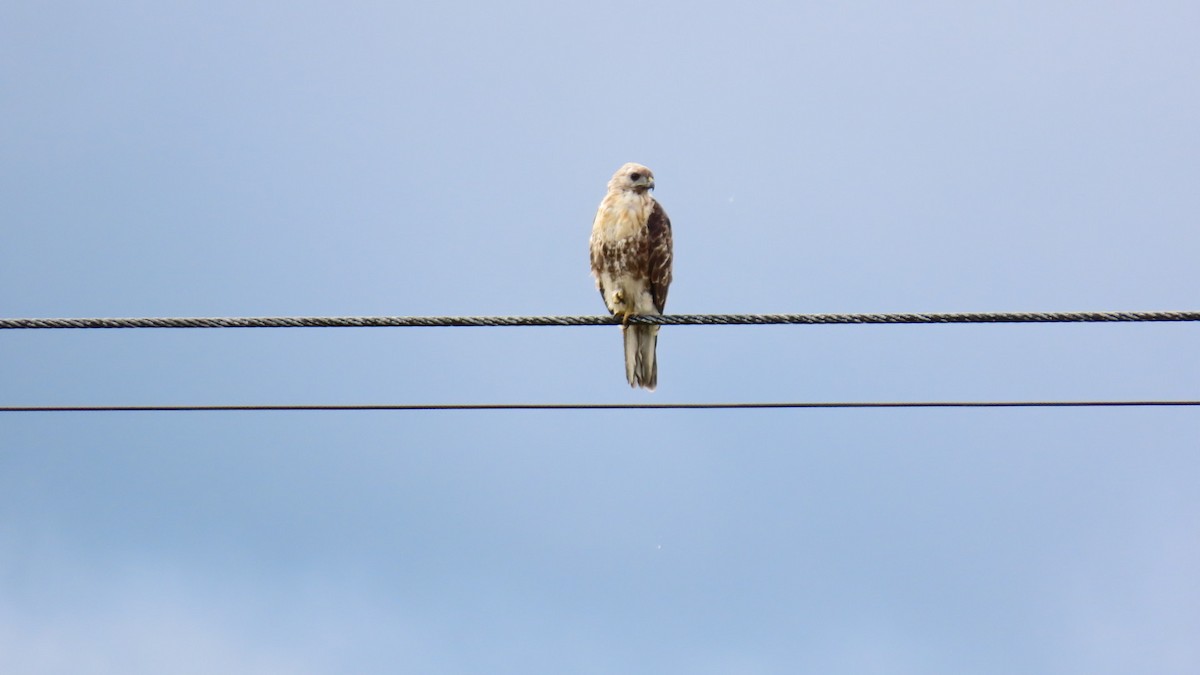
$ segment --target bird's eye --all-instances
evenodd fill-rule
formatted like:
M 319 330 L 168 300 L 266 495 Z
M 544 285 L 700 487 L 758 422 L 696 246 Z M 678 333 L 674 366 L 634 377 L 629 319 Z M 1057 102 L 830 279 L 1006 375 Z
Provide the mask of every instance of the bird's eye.
M 630 179 L 635 182 L 639 181 L 642 176 L 639 172 L 635 172 L 630 174 Z

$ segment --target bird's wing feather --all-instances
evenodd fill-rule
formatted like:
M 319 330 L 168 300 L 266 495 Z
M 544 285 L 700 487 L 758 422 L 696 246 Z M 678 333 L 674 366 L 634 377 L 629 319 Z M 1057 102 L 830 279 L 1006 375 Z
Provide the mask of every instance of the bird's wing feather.
M 669 218 L 659 203 L 655 200 L 647 222 L 648 238 L 648 269 L 649 285 L 655 306 L 660 313 L 664 312 L 668 291 L 672 278 L 672 236 Z

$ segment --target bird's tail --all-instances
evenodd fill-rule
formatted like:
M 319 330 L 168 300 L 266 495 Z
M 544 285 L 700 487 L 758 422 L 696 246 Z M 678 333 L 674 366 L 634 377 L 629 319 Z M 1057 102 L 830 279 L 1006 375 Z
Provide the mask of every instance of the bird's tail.
M 626 378 L 632 387 L 642 387 L 652 391 L 656 388 L 657 381 L 656 343 L 659 325 L 634 325 L 622 326 L 624 343 Z

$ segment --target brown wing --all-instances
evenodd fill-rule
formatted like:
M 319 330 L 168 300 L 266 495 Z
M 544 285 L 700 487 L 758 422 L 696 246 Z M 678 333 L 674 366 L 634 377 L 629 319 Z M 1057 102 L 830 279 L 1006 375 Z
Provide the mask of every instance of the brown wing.
M 650 289 L 655 305 L 659 312 L 664 312 L 667 295 L 672 278 L 672 236 L 669 218 L 659 203 L 655 200 L 647 222 L 649 257 L 648 261 Z
M 594 234 L 589 242 L 589 252 L 591 271 L 601 296 L 607 307 L 606 293 L 601 283 L 601 272 L 603 264 L 603 256 L 602 245 L 596 239 Z

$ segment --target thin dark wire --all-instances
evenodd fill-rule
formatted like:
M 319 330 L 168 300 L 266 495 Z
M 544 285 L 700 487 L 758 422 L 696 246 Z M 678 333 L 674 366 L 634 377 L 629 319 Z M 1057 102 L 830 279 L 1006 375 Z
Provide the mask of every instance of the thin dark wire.
M 611 316 L 362 316 L 358 317 L 236 317 L 112 318 L 0 318 L 0 329 L 203 328 L 383 327 L 503 327 L 526 326 L 602 326 L 620 324 L 622 319 Z M 629 318 L 630 323 L 670 325 L 891 324 L 1063 323 L 1130 322 L 1200 322 L 1200 311 L 1134 311 L 1130 312 L 1012 312 L 841 314 L 707 314 L 651 316 L 636 316 Z
M 496 410 L 619 410 L 642 409 L 664 410 L 759 409 L 834 409 L 900 408 L 1052 408 L 1077 407 L 1200 407 L 1200 400 L 1077 400 L 1073 401 L 908 401 L 886 402 L 758 402 L 736 403 L 627 403 L 507 404 L 408 404 L 222 405 L 36 406 L 1 406 L 0 412 L 199 412 L 262 411 L 473 411 Z

